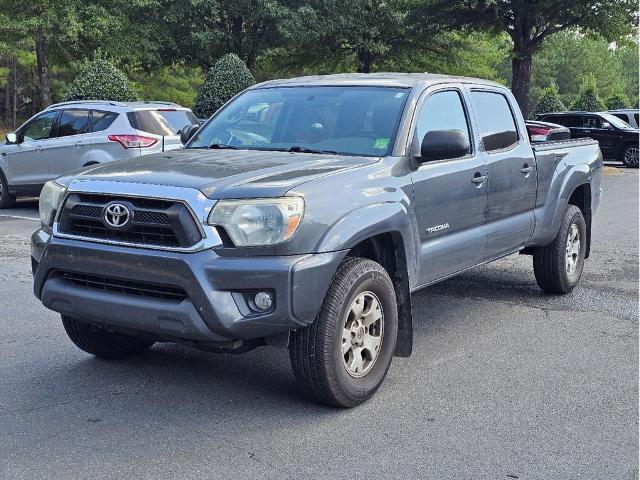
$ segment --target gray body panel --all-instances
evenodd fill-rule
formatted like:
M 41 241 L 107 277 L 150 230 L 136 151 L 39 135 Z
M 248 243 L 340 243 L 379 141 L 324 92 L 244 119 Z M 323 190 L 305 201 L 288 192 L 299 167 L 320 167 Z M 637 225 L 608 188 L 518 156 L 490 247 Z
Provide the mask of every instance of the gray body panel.
M 73 302 L 63 307 L 65 294 L 60 285 L 47 286 L 48 272 L 60 267 L 63 258 L 73 258 L 73 267 L 83 272 L 106 271 L 123 278 L 153 278 L 169 284 L 179 283 L 189 294 L 203 322 L 215 335 L 207 340 L 254 338 L 285 332 L 313 321 L 339 262 L 357 244 L 379 234 L 394 233 L 402 239 L 409 289 L 415 290 L 475 266 L 528 247 L 543 246 L 554 240 L 571 194 L 581 185 L 590 188 L 588 212 L 596 212 L 601 194 L 602 157 L 596 141 L 584 140 L 542 143 L 531 149 L 523 119 L 509 90 L 494 83 L 445 76 L 380 74 L 368 76 L 352 75 L 307 78 L 265 83 L 251 88 L 268 88 L 273 85 L 357 85 L 404 86 L 411 89 L 390 155 L 382 158 L 268 151 L 188 149 L 92 167 L 57 181 L 73 190 L 113 194 L 125 193 L 160 198 L 164 187 L 179 196 L 181 189 L 200 200 L 190 205 L 203 228 L 214 229 L 206 225 L 207 213 L 217 200 L 299 195 L 305 202 L 303 219 L 291 240 L 271 247 L 229 248 L 214 234 L 190 253 L 166 253 L 185 274 L 175 279 L 173 267 L 149 248 L 132 248 L 55 237 L 43 232 L 34 234 L 33 257 L 41 263 L 37 270 L 35 293 L 51 308 L 67 313 Z M 475 86 L 505 94 L 514 111 L 520 138 L 511 149 L 489 153 L 483 149 L 472 105 L 468 104 L 473 153 L 461 159 L 419 163 L 416 158 L 415 112 L 429 95 L 441 88 L 457 88 L 469 103 L 468 89 Z M 242 318 L 241 309 L 229 298 L 229 289 L 275 288 L 278 318 Z M 84 305 L 87 311 L 75 314 L 109 324 L 108 314 L 101 317 L 109 298 Z M 191 314 L 182 309 L 171 314 L 181 323 L 193 324 Z M 182 337 L 202 340 L 197 328 Z M 156 326 L 158 313 L 149 305 L 148 311 Z M 487 177 L 482 183 L 471 181 L 477 175 Z M 46 254 L 53 244 L 55 255 Z M 109 261 L 118 257 L 117 268 Z M 214 277 L 225 280 L 211 283 Z

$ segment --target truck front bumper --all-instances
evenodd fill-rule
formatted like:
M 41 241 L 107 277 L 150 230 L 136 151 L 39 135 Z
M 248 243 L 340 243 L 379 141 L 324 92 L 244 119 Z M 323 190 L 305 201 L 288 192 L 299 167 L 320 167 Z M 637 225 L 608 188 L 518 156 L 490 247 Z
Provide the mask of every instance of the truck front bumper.
M 139 331 L 159 339 L 193 342 L 224 342 L 268 337 L 300 328 L 313 322 L 339 263 L 346 256 L 346 251 L 280 257 L 272 256 L 232 257 L 220 256 L 210 249 L 194 253 L 184 253 L 125 247 L 53 237 L 42 229 L 32 235 L 31 249 L 34 274 L 34 293 L 46 307 L 59 313 L 118 329 Z M 264 312 L 257 311 L 251 299 L 259 291 L 268 291 L 275 298 L 272 307 Z

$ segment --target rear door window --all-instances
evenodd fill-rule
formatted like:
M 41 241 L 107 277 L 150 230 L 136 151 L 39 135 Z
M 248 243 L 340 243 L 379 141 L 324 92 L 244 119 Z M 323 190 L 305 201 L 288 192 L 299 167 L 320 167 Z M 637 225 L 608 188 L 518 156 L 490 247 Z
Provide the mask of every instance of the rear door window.
M 98 132 L 106 130 L 111 124 L 115 121 L 119 114 L 112 112 L 97 111 L 93 111 L 92 115 L 90 131 L 93 132 Z
M 133 128 L 147 133 L 159 135 L 169 135 L 167 136 L 177 135 L 184 127 L 192 125 L 199 125 L 198 120 L 192 112 L 187 110 L 165 109 L 160 109 L 156 110 L 145 110 L 130 112 L 127 115 L 129 122 Z
M 87 110 L 72 109 L 62 111 L 57 130 L 56 137 L 63 137 L 81 134 L 88 132 L 89 126 L 89 111 Z
M 514 142 L 509 145 L 504 145 L 504 139 L 500 138 L 498 143 L 502 149 L 516 144 L 518 140 L 518 133 L 513 114 L 506 97 L 500 93 L 484 91 L 471 91 L 471 99 L 478 118 L 478 124 L 481 136 L 484 139 L 488 137 L 499 135 L 510 132 L 509 138 Z M 487 148 L 486 141 L 485 148 Z

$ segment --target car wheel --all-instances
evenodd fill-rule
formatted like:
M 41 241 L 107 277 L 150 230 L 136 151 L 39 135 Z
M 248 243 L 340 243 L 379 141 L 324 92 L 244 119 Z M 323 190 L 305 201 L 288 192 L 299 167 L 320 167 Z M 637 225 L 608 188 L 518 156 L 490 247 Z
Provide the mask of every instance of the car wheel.
M 10 194 L 9 191 L 8 184 L 4 176 L 0 170 L 0 208 L 9 208 L 15 205 L 16 196 Z
M 639 164 L 639 150 L 638 146 L 633 145 L 627 146 L 623 152 L 621 160 L 626 167 L 631 168 L 638 168 Z
M 372 260 L 348 257 L 340 265 L 334 277 L 317 318 L 310 326 L 292 333 L 289 349 L 292 367 L 297 383 L 306 394 L 318 402 L 337 407 L 353 407 L 369 399 L 382 384 L 392 360 L 396 342 L 398 325 L 396 296 L 392 281 L 383 267 Z
M 130 357 L 139 354 L 151 347 L 155 342 L 148 340 L 122 334 L 107 331 L 103 328 L 63 315 L 62 320 L 65 331 L 74 344 L 84 351 L 98 357 L 113 359 Z
M 586 225 L 581 211 L 576 206 L 568 205 L 560 229 L 552 243 L 544 247 L 537 248 L 533 255 L 533 263 L 535 276 L 537 283 L 542 290 L 548 293 L 563 294 L 571 292 L 579 282 L 583 270 L 586 250 Z

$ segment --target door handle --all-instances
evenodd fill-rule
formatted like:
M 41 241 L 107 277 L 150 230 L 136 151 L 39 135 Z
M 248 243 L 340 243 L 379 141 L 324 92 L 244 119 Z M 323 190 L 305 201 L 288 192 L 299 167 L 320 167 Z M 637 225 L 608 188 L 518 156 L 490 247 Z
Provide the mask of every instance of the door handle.
M 534 170 L 534 167 L 532 166 L 528 166 L 526 163 L 521 170 L 522 173 L 526 175 L 530 173 Z
M 36 145 L 35 150 L 39 152 L 43 151 L 43 147 L 41 146 L 37 146 Z
M 474 176 L 471 180 L 471 182 L 477 185 L 481 185 L 487 180 L 487 176 L 486 175 L 482 175 L 478 172 L 476 172 L 476 173 Z

